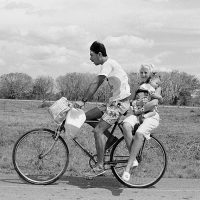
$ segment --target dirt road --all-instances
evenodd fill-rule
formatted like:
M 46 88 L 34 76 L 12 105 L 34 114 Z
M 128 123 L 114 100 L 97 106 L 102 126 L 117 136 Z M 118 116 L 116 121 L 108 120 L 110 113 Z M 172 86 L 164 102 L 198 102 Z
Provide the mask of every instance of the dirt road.
M 20 180 L 17 175 L 0 175 L 0 200 L 103 200 L 101 199 L 110 200 L 174 200 L 200 200 L 200 179 L 163 179 L 158 183 L 154 187 L 146 189 L 135 189 L 127 188 L 117 182 L 115 178 L 110 178 L 100 177 L 93 180 L 86 180 L 80 177 L 71 177 L 63 176 L 61 180 L 57 181 L 55 184 L 46 186 L 39 186 L 35 185 L 27 184 Z

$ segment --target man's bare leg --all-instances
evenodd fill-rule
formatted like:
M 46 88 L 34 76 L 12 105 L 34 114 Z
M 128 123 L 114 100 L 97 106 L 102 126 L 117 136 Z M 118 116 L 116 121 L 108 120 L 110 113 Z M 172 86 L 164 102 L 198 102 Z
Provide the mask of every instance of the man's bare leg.
M 96 120 L 101 118 L 103 114 L 103 112 L 96 107 L 90 110 L 85 113 L 86 115 L 86 119 L 89 120 Z M 89 122 L 88 124 L 94 128 L 95 128 L 98 122 Z M 105 129 L 104 134 L 107 138 L 109 138 L 111 133 L 107 130 L 106 131 Z
M 105 130 L 107 130 L 111 125 L 106 122 L 102 120 L 100 120 L 100 121 L 96 127 L 95 126 L 94 133 L 95 141 L 97 153 L 97 165 L 102 166 L 103 166 L 104 162 L 105 143 L 105 138 L 104 134 Z
M 95 167 L 91 170 L 89 172 L 85 173 L 86 178 L 93 178 L 104 173 L 105 172 L 104 167 L 104 161 L 105 143 L 105 138 L 104 131 L 108 129 L 111 125 L 106 122 L 102 120 L 100 120 L 100 121 L 97 125 L 94 130 L 94 134 L 96 150 L 97 154 L 97 163 Z

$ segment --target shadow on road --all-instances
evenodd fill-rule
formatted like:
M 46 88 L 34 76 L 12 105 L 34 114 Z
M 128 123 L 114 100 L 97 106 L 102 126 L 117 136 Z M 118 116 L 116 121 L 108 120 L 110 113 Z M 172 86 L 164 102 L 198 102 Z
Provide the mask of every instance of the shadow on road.
M 8 178 L 2 178 L 1 177 L 0 182 L 12 183 L 15 184 L 28 184 L 28 183 L 24 181 L 24 180 L 19 177 L 15 178 L 16 177 L 9 177 L 8 175 Z
M 79 188 L 83 189 L 100 188 L 108 190 L 112 193 L 113 196 L 120 196 L 121 193 L 123 193 L 123 190 L 128 188 L 118 182 L 115 178 L 102 176 L 101 177 L 97 177 L 91 180 L 87 180 L 86 178 L 82 177 L 73 176 L 69 176 L 63 175 L 59 180 L 52 184 L 50 185 L 58 185 L 56 186 L 63 185 L 68 185 L 75 186 Z M 14 184 L 20 184 L 20 185 L 24 184 L 29 185 L 31 186 L 32 184 L 26 182 L 19 177 L 13 176 L 8 176 L 4 175 L 4 176 L 0 178 L 0 182 L 2 182 Z M 138 193 L 138 191 L 133 189 L 132 192 L 134 193 Z M 155 188 L 154 186 L 147 188 L 150 189 Z
M 104 176 L 100 177 L 96 177 L 96 178 L 92 180 L 88 180 L 83 177 L 69 176 L 62 176 L 59 180 L 52 184 L 50 185 L 59 185 L 60 183 L 78 187 L 82 189 L 101 188 L 111 191 L 112 195 L 115 196 L 119 196 L 123 191 L 123 190 L 125 187 L 118 182 L 115 178 L 105 177 Z M 4 182 L 14 184 L 20 184 L 20 185 L 24 184 L 31 185 L 31 184 L 26 182 L 19 177 L 13 176 L 3 176 L 5 177 L 1 177 L 0 182 Z
M 115 178 L 103 177 L 97 177 L 91 180 L 88 180 L 83 177 L 76 177 L 68 176 L 64 176 L 59 180 L 63 183 L 65 183 L 67 184 L 76 186 L 82 189 L 97 188 L 101 188 L 106 189 L 111 191 L 113 196 L 119 196 L 122 192 L 125 187 L 118 182 Z

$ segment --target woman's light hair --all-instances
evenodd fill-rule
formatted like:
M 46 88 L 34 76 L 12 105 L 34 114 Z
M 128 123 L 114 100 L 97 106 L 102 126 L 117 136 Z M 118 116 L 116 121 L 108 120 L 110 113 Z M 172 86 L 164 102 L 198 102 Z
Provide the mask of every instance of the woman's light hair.
M 155 73 L 155 66 L 152 64 L 142 64 L 140 67 L 140 71 L 144 66 L 144 68 L 148 68 L 149 72 L 151 73 Z

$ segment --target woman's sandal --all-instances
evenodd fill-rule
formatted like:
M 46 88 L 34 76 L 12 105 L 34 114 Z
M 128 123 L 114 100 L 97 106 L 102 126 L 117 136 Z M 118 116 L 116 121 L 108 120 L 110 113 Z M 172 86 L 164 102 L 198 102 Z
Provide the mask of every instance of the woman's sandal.
M 130 173 L 126 171 L 124 171 L 122 177 L 123 180 L 125 181 L 129 181 L 130 179 Z
M 126 171 L 124 171 L 122 177 L 123 180 L 125 181 L 129 181 L 130 179 L 130 173 Z M 139 164 L 136 158 L 133 162 L 132 167 L 133 168 L 137 167 Z

